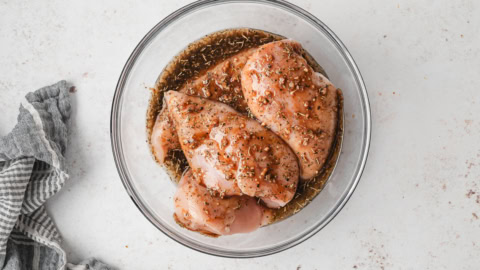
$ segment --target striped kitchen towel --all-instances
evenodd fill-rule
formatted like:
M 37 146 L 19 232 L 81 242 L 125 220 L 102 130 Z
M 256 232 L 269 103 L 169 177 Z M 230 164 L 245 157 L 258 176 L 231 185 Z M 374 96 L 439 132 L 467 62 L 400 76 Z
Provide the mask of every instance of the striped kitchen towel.
M 68 177 L 66 170 L 64 154 L 67 146 L 68 124 L 70 116 L 70 104 L 68 87 L 66 81 L 61 81 L 56 84 L 48 86 L 26 95 L 25 100 L 21 105 L 17 124 L 11 132 L 0 140 L 0 265 L 5 269 L 112 269 L 93 260 L 77 266 L 68 264 L 65 252 L 60 245 L 61 239 L 56 227 L 43 206 L 46 200 L 61 189 Z

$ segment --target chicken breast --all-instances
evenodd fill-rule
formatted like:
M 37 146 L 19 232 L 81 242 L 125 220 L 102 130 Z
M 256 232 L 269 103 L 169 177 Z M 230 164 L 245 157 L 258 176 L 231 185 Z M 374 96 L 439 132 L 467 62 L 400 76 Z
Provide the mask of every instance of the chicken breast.
M 333 143 L 337 126 L 338 94 L 337 90 L 328 79 L 321 74 L 315 72 L 301 55 L 301 45 L 297 42 L 290 40 L 282 40 L 263 45 L 250 57 L 242 72 L 242 84 L 244 96 L 253 115 L 282 138 L 293 150 L 298 158 L 301 171 L 301 178 L 309 179 L 317 175 L 326 161 Z
M 169 151 L 176 149 L 180 149 L 180 145 L 176 131 L 172 122 L 169 118 L 165 107 L 159 114 L 154 125 L 151 136 L 151 142 L 153 153 L 157 161 L 162 164 L 166 161 Z
M 239 53 L 219 63 L 203 75 L 193 80 L 189 80 L 179 92 L 190 94 L 189 95 L 202 97 L 222 102 L 231 106 L 240 112 L 246 113 L 247 106 L 241 87 L 241 72 L 248 59 L 256 49 L 252 48 Z M 170 151 L 180 148 L 175 129 L 165 110 L 162 110 L 158 115 L 151 134 L 151 143 L 154 156 L 159 163 L 163 164 Z
M 174 198 L 175 211 L 174 216 L 175 220 L 189 230 L 196 231 L 213 236 L 226 235 L 251 232 L 262 226 L 271 222 L 272 214 L 270 210 L 258 204 L 254 198 L 246 196 L 235 196 L 227 198 L 222 198 L 215 196 L 195 179 L 190 168 L 182 177 Z
M 250 56 L 256 51 L 256 48 L 251 48 L 226 59 L 215 66 L 197 79 L 188 81 L 180 91 L 181 92 L 193 96 L 197 96 L 224 103 L 232 107 L 239 112 L 246 112 L 248 106 L 243 96 L 241 84 L 241 74 L 242 70 Z
M 268 207 L 275 208 L 283 206 L 291 200 L 295 193 L 299 176 L 298 162 L 294 153 L 276 134 L 261 126 L 258 122 L 239 113 L 229 106 L 225 104 L 197 97 L 190 96 L 174 91 L 168 91 L 164 97 L 170 117 L 175 125 L 181 146 L 190 166 L 198 179 L 203 179 L 203 183 L 210 189 L 217 191 L 222 196 L 240 195 L 244 194 L 253 197 L 259 197 Z

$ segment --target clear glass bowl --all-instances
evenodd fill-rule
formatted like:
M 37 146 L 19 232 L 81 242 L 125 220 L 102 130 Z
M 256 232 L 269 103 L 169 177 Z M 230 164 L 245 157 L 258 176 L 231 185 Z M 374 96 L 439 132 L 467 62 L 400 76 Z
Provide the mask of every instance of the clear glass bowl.
M 312 236 L 330 222 L 342 208 L 352 194 L 360 178 L 367 158 L 371 129 L 370 110 L 366 89 L 359 71 L 347 49 L 331 30 L 319 20 L 304 10 L 288 2 L 259 0 L 249 1 L 211 1 L 195 2 L 176 11 L 157 24 L 140 42 L 128 60 L 121 74 L 113 100 L 111 116 L 111 138 L 114 157 L 120 177 L 129 195 L 146 218 L 165 234 L 180 243 L 198 251 L 214 255 L 237 258 L 262 256 L 282 251 L 298 244 Z M 252 233 L 212 238 L 182 228 L 176 224 L 172 216 L 174 211 L 172 198 L 176 189 L 164 170 L 153 159 L 146 141 L 146 113 L 151 92 L 146 87 L 153 86 L 162 70 L 170 60 L 190 43 L 210 33 L 220 30 L 240 27 L 255 28 L 279 34 L 299 41 L 326 71 L 330 79 L 335 85 L 343 90 L 345 115 L 343 147 L 335 169 L 322 192 L 307 206 L 298 213 L 281 222 L 261 228 Z

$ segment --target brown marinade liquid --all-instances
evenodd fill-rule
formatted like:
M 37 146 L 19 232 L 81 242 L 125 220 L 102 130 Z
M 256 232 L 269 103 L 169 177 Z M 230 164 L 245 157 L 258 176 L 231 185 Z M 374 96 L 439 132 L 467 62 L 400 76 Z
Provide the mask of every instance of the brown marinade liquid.
M 157 116 L 162 109 L 164 92 L 170 90 L 180 90 L 187 81 L 196 79 L 224 60 L 242 51 L 274 41 L 285 39 L 283 36 L 259 30 L 246 28 L 239 28 L 220 31 L 208 35 L 190 44 L 171 61 L 160 74 L 153 89 L 147 112 L 147 130 L 148 142 L 151 146 L 150 137 Z M 320 174 L 314 178 L 299 184 L 295 197 L 286 206 L 274 210 L 274 222 L 282 220 L 298 212 L 304 207 L 321 191 L 333 170 L 339 155 L 343 133 L 343 96 L 339 90 L 338 126 L 335 140 L 329 157 Z M 176 150 L 168 153 L 165 167 L 172 180 L 178 182 L 188 164 L 182 151 Z M 322 67 L 305 51 L 303 56 L 314 70 L 328 77 Z

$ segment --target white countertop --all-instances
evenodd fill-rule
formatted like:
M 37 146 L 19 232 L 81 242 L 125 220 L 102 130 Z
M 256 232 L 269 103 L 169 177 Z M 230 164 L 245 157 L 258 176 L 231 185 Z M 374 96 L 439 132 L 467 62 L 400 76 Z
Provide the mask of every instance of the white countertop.
M 321 19 L 340 37 L 352 54 L 365 79 L 372 108 L 373 130 L 371 149 L 364 175 L 351 199 L 337 217 L 323 230 L 302 244 L 279 254 L 256 259 L 238 260 L 213 257 L 189 249 L 171 240 L 149 223 L 130 200 L 118 176 L 111 152 L 109 130 L 111 102 L 119 75 L 132 50 L 144 35 L 160 20 L 190 1 L 71 1 L 0 1 L 0 136 L 8 133 L 15 123 L 19 103 L 27 92 L 64 79 L 76 85 L 77 91 L 73 96 L 73 113 L 68 160 L 71 178 L 62 190 L 49 201 L 48 209 L 62 233 L 69 260 L 75 262 L 91 256 L 122 269 L 360 269 L 479 269 L 480 260 L 480 2 L 475 0 L 455 1 L 403 1 L 307 0 L 294 2 Z

